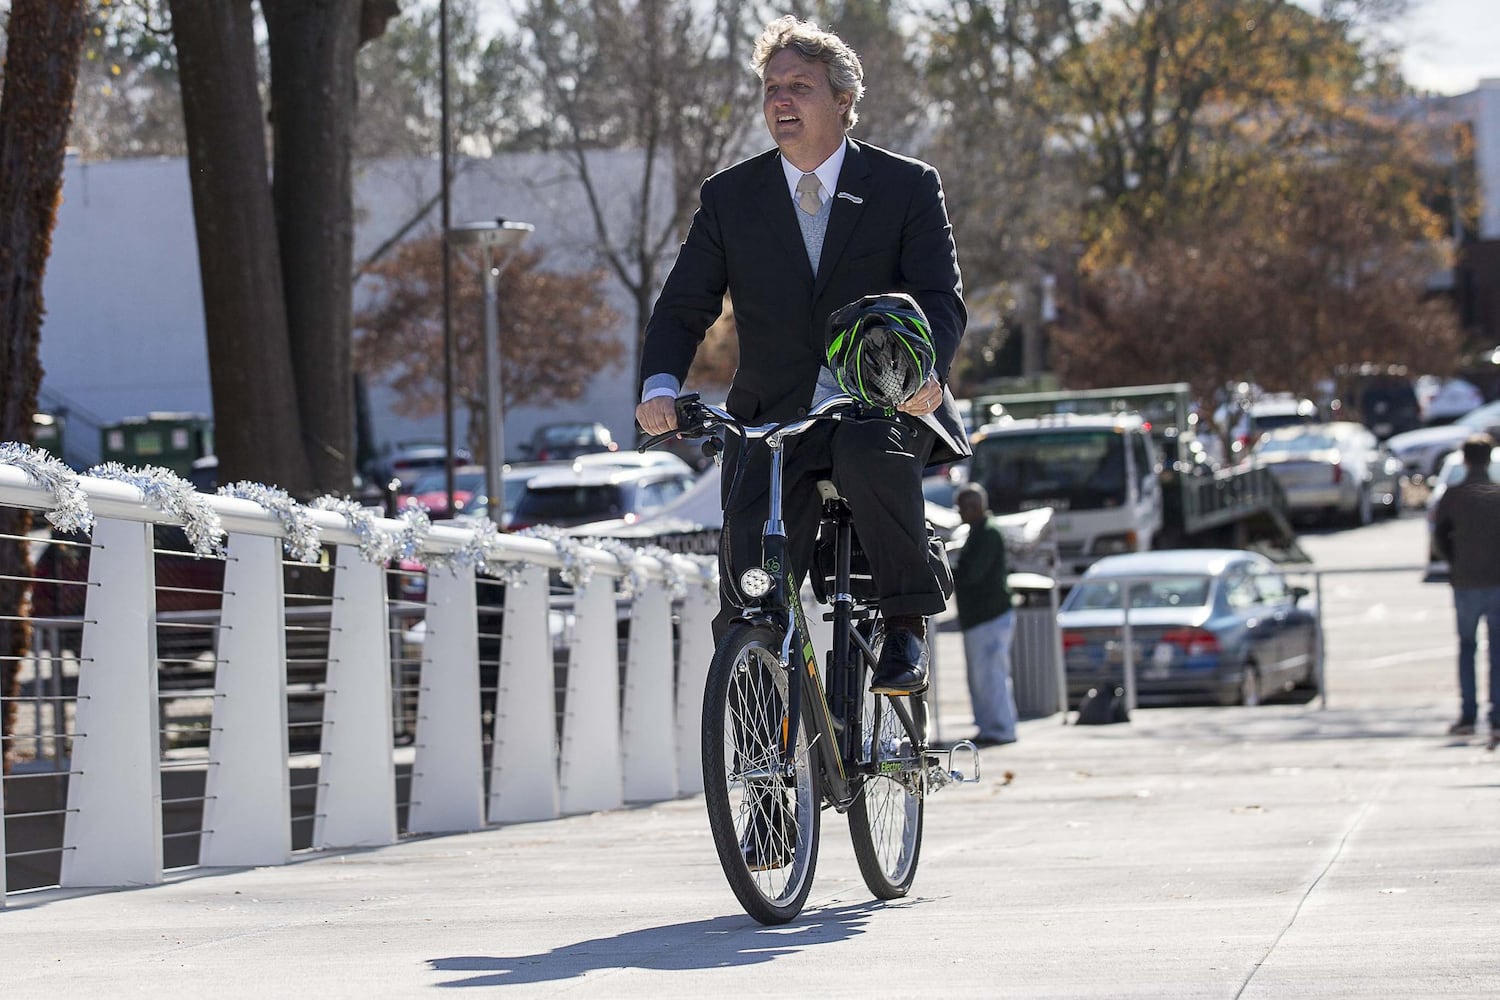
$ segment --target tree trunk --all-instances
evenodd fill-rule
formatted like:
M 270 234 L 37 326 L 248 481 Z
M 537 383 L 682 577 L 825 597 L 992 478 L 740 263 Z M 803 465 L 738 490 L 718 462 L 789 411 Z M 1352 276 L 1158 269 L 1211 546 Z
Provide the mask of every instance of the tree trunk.
M 41 371 L 39 355 L 43 279 L 61 191 L 65 148 L 86 25 L 84 0 L 13 0 L 10 13 L 3 88 L 0 94 L 0 441 L 31 442 Z M 0 694 L 11 698 L 19 694 L 19 658 L 30 649 L 31 629 L 24 616 L 28 609 L 32 567 L 27 545 L 19 540 L 31 529 L 30 512 L 0 508 Z M 0 737 L 14 733 L 16 702 L 0 702 Z M 0 766 L 8 773 L 16 747 L 8 737 L 1 742 Z
M 252 0 L 170 0 L 174 39 L 178 57 L 207 334 L 220 482 L 249 479 L 277 485 L 302 498 L 317 493 L 303 442 L 297 385 L 291 352 L 280 255 L 267 164 L 261 102 L 258 89 Z
M 351 165 L 356 97 L 355 58 L 360 42 L 361 0 L 263 0 L 271 58 L 271 115 L 274 132 L 274 200 L 293 367 L 302 421 L 302 435 L 316 491 L 340 493 L 351 488 L 354 442 L 351 349 L 353 229 L 353 199 Z

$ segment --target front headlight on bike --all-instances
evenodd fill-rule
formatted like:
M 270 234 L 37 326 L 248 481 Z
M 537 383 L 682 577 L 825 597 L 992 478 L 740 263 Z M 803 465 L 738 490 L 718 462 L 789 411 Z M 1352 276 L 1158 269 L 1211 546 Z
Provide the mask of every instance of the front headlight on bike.
M 769 593 L 772 588 L 773 582 L 772 578 L 767 571 L 759 567 L 755 567 L 745 571 L 740 578 L 741 589 L 745 596 L 752 598 L 760 598 Z

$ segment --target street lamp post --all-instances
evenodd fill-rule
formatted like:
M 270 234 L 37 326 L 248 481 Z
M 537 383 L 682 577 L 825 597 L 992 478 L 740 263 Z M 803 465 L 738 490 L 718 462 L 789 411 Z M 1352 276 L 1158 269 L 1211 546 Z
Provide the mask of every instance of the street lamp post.
M 503 478 L 504 454 L 503 399 L 498 322 L 498 276 L 510 259 L 510 252 L 517 248 L 534 229 L 533 224 L 497 219 L 453 226 L 447 230 L 447 240 L 452 246 L 480 248 L 484 295 L 483 338 L 486 435 L 485 477 L 488 517 L 498 525 L 504 516 Z M 495 250 L 507 251 L 498 264 L 491 260 Z

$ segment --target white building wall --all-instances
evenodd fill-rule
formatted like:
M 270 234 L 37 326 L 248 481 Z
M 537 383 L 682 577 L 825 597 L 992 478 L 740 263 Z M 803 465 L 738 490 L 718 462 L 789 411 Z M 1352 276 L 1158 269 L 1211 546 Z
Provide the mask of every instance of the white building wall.
M 188 171 L 185 159 L 125 160 L 88 163 L 70 157 L 65 170 L 63 197 L 44 286 L 46 310 L 41 341 L 44 404 L 67 404 L 105 423 L 162 409 L 211 413 L 212 406 Z M 582 188 L 560 155 L 514 154 L 487 160 L 455 160 L 451 215 L 455 223 L 500 217 L 534 223 L 530 244 L 546 251 L 545 267 L 566 272 L 601 267 L 600 245 Z M 437 160 L 380 160 L 355 165 L 355 261 L 362 261 L 433 199 L 434 205 L 407 238 L 435 233 L 439 227 Z M 525 407 L 506 414 L 506 439 L 511 451 L 541 423 L 572 419 L 602 420 L 621 441 L 632 442 L 635 381 L 628 350 L 621 364 L 599 371 L 580 399 L 543 408 Z M 592 164 L 613 234 L 624 234 L 636 215 L 642 156 L 632 152 L 602 152 Z M 375 444 L 420 438 L 442 440 L 442 417 L 412 418 L 395 414 L 392 393 L 377 386 L 370 393 Z M 629 346 L 636 322 L 633 299 L 611 275 L 604 285 L 611 304 L 622 318 L 616 334 Z M 77 419 L 69 426 L 69 452 L 89 460 L 98 454 L 93 429 Z M 653 216 L 663 220 L 669 207 L 670 171 L 660 165 Z M 465 413 L 456 413 L 456 437 L 461 445 L 466 435 Z M 661 278 L 676 253 L 675 238 L 664 250 Z M 355 288 L 356 310 L 368 300 L 367 281 Z M 455 267 L 470 266 L 458 255 Z
M 44 372 L 44 405 L 50 393 L 106 421 L 162 410 L 211 412 L 211 398 L 195 235 L 185 159 L 143 159 L 88 163 L 70 155 L 65 168 L 63 195 L 44 283 L 44 313 L 40 350 Z M 98 440 L 82 441 L 90 455 L 97 454 Z M 80 433 L 81 422 L 70 425 L 70 438 Z
M 1480 81 L 1476 96 L 1474 128 L 1475 134 L 1475 164 L 1481 196 L 1479 238 L 1485 240 L 1500 239 L 1500 78 L 1488 78 Z

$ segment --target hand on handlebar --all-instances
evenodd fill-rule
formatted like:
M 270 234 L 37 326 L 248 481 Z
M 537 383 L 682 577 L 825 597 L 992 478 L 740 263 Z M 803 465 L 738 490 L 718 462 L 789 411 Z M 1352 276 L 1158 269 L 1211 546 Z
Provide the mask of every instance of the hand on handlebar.
M 635 412 L 637 422 L 647 433 L 654 436 L 671 432 L 678 429 L 675 401 L 674 397 L 665 395 L 655 397 L 639 404 Z

